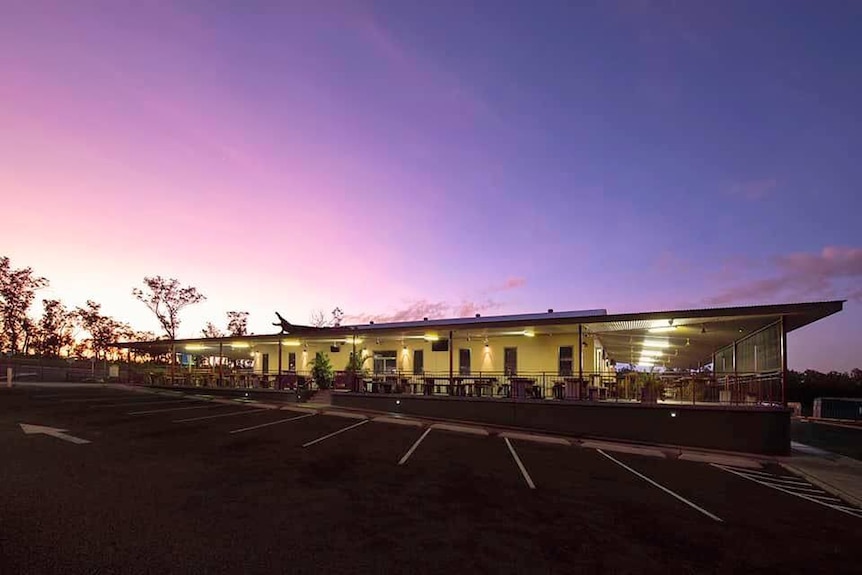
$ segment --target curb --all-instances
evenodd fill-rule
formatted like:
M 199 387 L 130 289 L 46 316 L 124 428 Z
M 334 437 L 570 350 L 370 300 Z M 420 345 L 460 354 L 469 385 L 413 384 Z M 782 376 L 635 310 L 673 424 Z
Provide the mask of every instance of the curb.
M 708 454 L 693 452 L 684 452 L 677 458 L 680 460 L 707 463 L 713 463 L 744 468 L 755 469 L 762 469 L 763 465 L 759 462 L 755 460 L 741 457 L 717 454 Z
M 416 427 L 425 427 L 425 424 L 418 420 L 414 419 L 409 419 L 386 416 L 379 416 L 371 419 L 373 422 L 384 423 L 388 423 L 407 426 Z
M 666 454 L 657 448 L 632 445 L 617 443 L 605 442 L 589 440 L 585 440 L 580 443 L 580 447 L 587 448 L 600 449 L 606 451 L 661 458 L 666 459 Z
M 517 440 L 534 442 L 539 443 L 551 444 L 569 446 L 573 445 L 570 440 L 560 437 L 515 432 L 499 432 L 499 437 Z
M 489 432 L 485 429 L 476 427 L 455 425 L 444 423 L 436 423 L 430 426 L 431 429 L 476 435 L 485 436 L 489 436 Z
M 340 411 L 332 411 L 324 410 L 319 412 L 321 415 L 325 415 L 345 418 L 352 419 L 356 419 L 367 420 L 370 418 L 363 414 L 355 413 Z

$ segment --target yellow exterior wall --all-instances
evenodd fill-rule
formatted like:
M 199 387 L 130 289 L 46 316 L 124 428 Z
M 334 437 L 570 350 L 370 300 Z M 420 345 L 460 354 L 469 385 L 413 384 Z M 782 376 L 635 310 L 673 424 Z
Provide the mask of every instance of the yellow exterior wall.
M 459 349 L 471 349 L 471 372 L 504 372 L 504 347 L 517 347 L 518 373 L 538 372 L 557 373 L 559 365 L 559 346 L 572 346 L 574 350 L 573 372 L 578 373 L 578 335 L 574 334 L 528 336 L 523 335 L 490 337 L 487 352 L 483 340 L 456 337 L 450 344 L 453 355 L 453 372 L 457 374 L 459 369 Z M 357 350 L 367 349 L 366 353 L 370 356 L 376 351 L 396 351 L 398 369 L 404 372 L 413 373 L 413 350 L 424 349 L 424 372 L 449 373 L 449 352 L 433 352 L 431 342 L 413 338 L 404 340 L 405 351 L 400 340 L 383 340 L 378 344 L 374 337 L 366 337 L 357 346 Z M 288 353 L 295 352 L 297 359 L 297 370 L 301 372 L 309 371 L 316 352 L 321 351 L 329 357 L 334 370 L 339 371 L 346 367 L 352 348 L 351 344 L 341 345 L 338 353 L 330 353 L 331 342 L 310 342 L 305 346 L 282 346 L 282 371 L 288 371 Z M 278 370 L 278 345 L 254 345 L 254 371 L 260 373 L 262 369 L 262 353 L 269 353 L 269 374 L 275 374 Z M 608 370 L 602 361 L 596 362 L 596 346 L 593 337 L 584 337 L 583 357 L 585 373 Z M 373 362 L 370 358 L 365 364 L 366 369 L 373 369 Z

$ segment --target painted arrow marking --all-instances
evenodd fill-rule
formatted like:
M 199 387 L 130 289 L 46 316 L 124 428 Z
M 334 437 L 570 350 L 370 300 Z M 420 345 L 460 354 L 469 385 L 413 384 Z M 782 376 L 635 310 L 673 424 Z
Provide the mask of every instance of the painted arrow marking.
M 91 442 L 88 440 L 72 436 L 65 433 L 68 430 L 44 426 L 21 423 L 20 426 L 22 430 L 25 434 L 42 434 L 47 435 L 76 444 L 86 444 Z

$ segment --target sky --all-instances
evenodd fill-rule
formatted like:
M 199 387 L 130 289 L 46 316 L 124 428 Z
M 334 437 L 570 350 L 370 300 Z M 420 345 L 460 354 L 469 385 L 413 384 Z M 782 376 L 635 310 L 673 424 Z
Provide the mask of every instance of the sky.
M 154 318 L 130 293 L 146 276 L 163 275 L 197 287 L 208 300 L 183 312 L 179 336 L 196 336 L 208 320 L 224 326 L 227 310 L 248 310 L 253 333 L 274 332 L 275 310 L 295 323 L 307 322 L 312 312 L 340 307 L 354 321 L 602 308 L 612 313 L 713 306 L 846 299 L 845 311 L 789 335 L 790 368 L 846 371 L 862 365 L 862 161 L 862 65 L 862 3 L 842 1 L 471 1 L 87 1 L 0 0 L 0 254 L 51 280 L 38 297 L 57 297 L 73 307 L 93 298 L 110 314 L 140 329 L 159 330 Z

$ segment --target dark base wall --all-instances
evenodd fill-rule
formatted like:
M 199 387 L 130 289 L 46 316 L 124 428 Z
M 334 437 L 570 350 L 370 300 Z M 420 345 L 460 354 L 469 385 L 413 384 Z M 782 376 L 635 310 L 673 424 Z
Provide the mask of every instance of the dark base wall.
M 149 385 L 147 386 L 138 386 L 149 389 L 208 395 L 222 397 L 243 397 L 265 401 L 297 401 L 297 393 L 293 390 L 281 390 L 250 388 L 204 387 L 168 386 Z M 300 399 L 306 399 L 306 396 Z
M 639 442 L 775 455 L 790 454 L 790 409 L 750 409 L 714 406 L 681 406 L 580 402 L 518 401 L 506 400 L 341 393 L 333 393 L 332 404 L 343 407 L 516 427 L 573 436 L 603 438 Z

